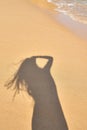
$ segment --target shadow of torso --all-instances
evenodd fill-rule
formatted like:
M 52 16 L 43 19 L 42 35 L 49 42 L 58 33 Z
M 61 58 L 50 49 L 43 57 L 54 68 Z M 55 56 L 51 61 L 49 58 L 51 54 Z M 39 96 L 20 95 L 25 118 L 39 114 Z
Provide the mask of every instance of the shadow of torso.
M 28 76 L 27 83 L 29 87 L 29 91 L 31 91 L 31 94 L 34 99 L 35 103 L 33 115 L 32 120 L 32 130 L 68 130 L 68 129 L 61 107 L 57 93 L 56 88 L 55 82 L 54 81 L 51 75 L 50 70 L 46 67 L 42 68 L 38 67 L 35 60 L 33 60 L 30 65 L 28 70 L 30 74 L 28 74 Z

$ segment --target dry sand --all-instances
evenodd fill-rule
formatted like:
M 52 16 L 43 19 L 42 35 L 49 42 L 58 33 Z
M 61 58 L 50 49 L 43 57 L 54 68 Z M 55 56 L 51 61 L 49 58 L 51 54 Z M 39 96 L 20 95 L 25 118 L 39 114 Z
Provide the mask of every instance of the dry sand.
M 13 103 L 12 100 L 13 91 L 4 89 L 4 84 L 7 79 L 14 73 L 19 64 L 19 61 L 27 57 L 34 55 L 50 55 L 54 57 L 54 63 L 52 67 L 52 74 L 55 80 L 56 85 L 58 90 L 58 94 L 60 98 L 61 104 L 65 115 L 69 130 L 86 130 L 87 128 L 87 71 L 87 45 L 86 41 L 85 41 L 80 38 L 76 36 L 66 28 L 57 22 L 53 20 L 49 11 L 44 10 L 44 8 L 39 7 L 35 5 L 29 1 L 25 0 L 4 0 L 0 2 L 0 130 L 31 130 L 31 121 L 34 103 L 33 99 L 26 94 L 26 92 L 22 92 L 16 97 Z

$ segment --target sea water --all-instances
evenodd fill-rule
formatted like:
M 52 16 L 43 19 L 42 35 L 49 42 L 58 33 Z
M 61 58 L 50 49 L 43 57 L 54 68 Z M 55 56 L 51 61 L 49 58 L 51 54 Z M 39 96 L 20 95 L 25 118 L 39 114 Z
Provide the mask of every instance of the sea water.
M 55 6 L 56 4 L 56 6 L 55 10 L 69 16 L 74 20 L 75 20 L 82 23 L 87 24 L 87 0 L 48 0 L 48 2 L 50 2 L 54 4 Z

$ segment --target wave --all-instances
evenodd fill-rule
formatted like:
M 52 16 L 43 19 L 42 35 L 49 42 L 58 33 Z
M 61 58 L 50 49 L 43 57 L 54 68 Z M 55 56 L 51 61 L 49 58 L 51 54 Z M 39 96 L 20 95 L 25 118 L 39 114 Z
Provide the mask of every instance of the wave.
M 56 11 L 66 14 L 64 15 L 69 15 L 72 19 L 82 23 L 87 24 L 87 0 L 48 0 L 48 2 L 50 2 L 54 4 L 55 5 L 56 5 L 55 11 Z

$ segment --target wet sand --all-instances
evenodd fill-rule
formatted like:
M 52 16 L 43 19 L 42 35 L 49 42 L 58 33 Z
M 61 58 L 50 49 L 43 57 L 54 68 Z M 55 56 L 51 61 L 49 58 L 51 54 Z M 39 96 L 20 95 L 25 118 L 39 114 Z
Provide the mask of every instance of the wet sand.
M 4 86 L 5 81 L 13 74 L 19 65 L 20 61 L 25 58 L 34 55 L 50 55 L 54 57 L 54 62 L 52 67 L 51 72 L 54 78 L 57 88 L 62 107 L 69 129 L 70 130 L 86 130 L 87 128 L 87 99 L 87 42 L 79 37 L 77 37 L 74 33 L 69 31 L 69 29 L 65 27 L 60 23 L 51 18 L 51 12 L 37 4 L 37 5 L 29 1 L 17 0 L 4 0 L 0 2 L 0 129 L 3 130 L 31 130 L 31 120 L 33 111 L 34 103 L 33 99 L 26 94 L 26 92 L 21 92 L 15 99 L 12 103 L 12 96 L 14 92 L 11 90 L 7 90 Z M 37 64 L 43 65 L 44 61 Z

